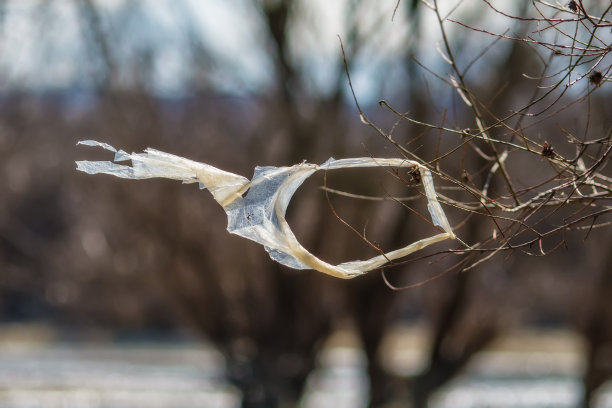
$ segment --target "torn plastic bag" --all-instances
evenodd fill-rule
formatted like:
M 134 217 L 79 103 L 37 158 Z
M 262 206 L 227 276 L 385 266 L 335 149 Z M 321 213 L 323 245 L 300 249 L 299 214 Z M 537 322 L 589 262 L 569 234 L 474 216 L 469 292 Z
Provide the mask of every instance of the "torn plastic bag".
M 456 238 L 437 199 L 432 176 L 429 170 L 417 162 L 403 159 L 368 158 L 330 159 L 322 165 L 303 163 L 288 167 L 256 167 L 252 180 L 208 165 L 149 148 L 143 153 L 128 154 L 105 143 L 88 140 L 77 144 L 102 147 L 115 153 L 114 162 L 131 160 L 132 167 L 108 161 L 77 161 L 77 170 L 92 174 L 102 173 L 130 179 L 144 179 L 158 177 L 180 180 L 186 183 L 199 182 L 201 188 L 207 188 L 228 215 L 228 232 L 259 242 L 275 261 L 295 269 L 313 269 L 338 278 L 353 278 L 440 241 Z M 381 166 L 396 167 L 418 167 L 428 202 L 428 208 L 434 225 L 439 226 L 443 232 L 415 242 L 402 248 L 379 255 L 367 260 L 359 260 L 333 265 L 323 261 L 306 250 L 297 240 L 285 218 L 286 209 L 294 193 L 304 181 L 316 171 L 348 168 Z

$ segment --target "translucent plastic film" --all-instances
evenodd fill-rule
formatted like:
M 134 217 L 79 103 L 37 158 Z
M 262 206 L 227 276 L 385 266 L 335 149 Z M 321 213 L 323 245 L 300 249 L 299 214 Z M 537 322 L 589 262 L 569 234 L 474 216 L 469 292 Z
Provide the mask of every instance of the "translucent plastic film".
M 438 202 L 431 173 L 428 169 L 416 162 L 403 159 L 381 159 L 365 157 L 336 160 L 332 158 L 320 165 L 303 163 L 288 167 L 256 167 L 253 178 L 249 180 L 245 177 L 218 169 L 212 166 L 148 148 L 144 153 L 126 153 L 107 144 L 88 140 L 77 144 L 102 147 L 115 153 L 114 161 L 77 161 L 77 170 L 92 174 L 102 173 L 130 179 L 142 179 L 158 177 L 180 180 L 186 183 L 199 182 L 201 188 L 208 189 L 228 215 L 228 232 L 259 242 L 276 262 L 297 269 L 312 269 L 340 278 L 350 278 L 361 275 L 437 242 L 455 238 L 446 216 Z M 347 168 L 382 167 L 418 167 L 428 202 L 428 207 L 433 223 L 442 230 L 439 234 L 418 241 L 399 249 L 363 261 L 359 260 L 332 265 L 318 258 L 305 249 L 297 240 L 285 218 L 286 209 L 294 193 L 306 179 L 316 171 Z M 132 166 L 114 163 L 131 160 Z

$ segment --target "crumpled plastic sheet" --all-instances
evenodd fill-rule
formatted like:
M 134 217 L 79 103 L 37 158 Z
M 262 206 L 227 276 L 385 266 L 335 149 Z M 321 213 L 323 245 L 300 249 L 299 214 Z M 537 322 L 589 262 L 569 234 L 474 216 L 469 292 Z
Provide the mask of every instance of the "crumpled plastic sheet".
M 286 266 L 297 269 L 313 269 L 335 277 L 352 278 L 363 274 L 438 242 L 456 238 L 438 201 L 429 169 L 412 160 L 362 157 L 337 160 L 331 158 L 321 165 L 302 163 L 289 167 L 256 167 L 252 180 L 239 175 L 224 171 L 212 166 L 149 148 L 143 153 L 128 153 L 101 142 L 86 140 L 76 144 L 100 147 L 115 153 L 114 161 L 77 161 L 77 170 L 92 174 L 102 173 L 129 179 L 145 179 L 158 177 L 179 180 L 185 183 L 199 183 L 201 188 L 208 189 L 227 214 L 229 232 L 257 242 L 264 246 L 272 259 Z M 299 243 L 285 219 L 286 210 L 293 195 L 303 182 L 316 171 L 363 167 L 418 167 L 428 202 L 428 208 L 433 224 L 441 228 L 441 233 L 415 242 L 402 248 L 379 255 L 367 260 L 358 260 L 332 265 L 314 256 Z M 132 161 L 131 167 L 116 162 Z

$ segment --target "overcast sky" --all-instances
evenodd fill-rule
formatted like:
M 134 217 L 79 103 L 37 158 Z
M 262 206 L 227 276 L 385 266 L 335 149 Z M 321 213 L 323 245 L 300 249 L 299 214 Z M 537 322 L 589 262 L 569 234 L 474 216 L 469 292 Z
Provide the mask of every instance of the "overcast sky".
M 187 79 L 190 68 L 187 56 L 186 41 L 189 30 L 201 40 L 211 54 L 212 64 L 205 68 L 215 89 L 231 93 L 264 92 L 271 83 L 274 68 L 262 36 L 265 28 L 259 15 L 256 0 L 113 0 L 96 0 L 110 43 L 119 60 L 125 64 L 137 63 L 141 50 L 154 47 L 155 51 L 151 66 L 151 82 L 154 91 L 165 96 L 180 95 L 188 91 Z M 77 0 L 5 0 L 0 19 L 0 93 L 16 89 L 30 91 L 74 89 L 86 89 L 92 86 L 92 79 L 95 75 L 95 55 L 84 37 L 87 32 L 80 20 Z M 391 19 L 397 0 L 364 1 L 355 16 L 362 37 L 367 38 L 351 68 L 355 87 L 362 98 L 378 99 L 384 96 L 384 84 L 394 84 L 394 75 L 403 75 L 394 70 L 408 51 L 409 25 L 402 13 Z M 296 0 L 301 17 L 293 27 L 290 39 L 292 55 L 312 91 L 323 93 L 335 86 L 333 82 L 338 75 L 339 36 L 347 36 L 346 15 L 347 0 Z M 440 32 L 430 11 L 422 7 L 422 36 L 428 40 L 419 42 L 417 51 L 421 59 L 430 67 L 444 64 L 435 47 Z M 496 17 L 483 20 L 497 31 L 502 29 Z M 139 13 L 124 13 L 128 4 L 140 4 Z M 458 8 L 453 16 L 474 14 L 472 10 Z M 122 69 L 125 82 L 130 83 L 129 69 Z M 452 8 L 451 2 L 441 2 L 445 7 Z
M 155 44 L 156 50 L 153 73 L 156 90 L 170 94 L 182 89 L 185 79 L 184 48 L 186 23 L 191 25 L 223 69 L 213 72 L 215 86 L 222 90 L 237 91 L 244 90 L 249 91 L 265 89 L 273 74 L 273 67 L 259 33 L 264 30 L 254 2 L 249 0 L 141 0 L 142 12 L 137 21 L 123 20 L 117 17 L 126 4 L 126 0 L 96 0 L 111 36 L 110 40 L 119 56 L 128 56 L 144 44 Z M 0 22 L 0 92 L 15 88 L 28 90 L 86 88 L 91 74 L 90 59 L 74 0 L 9 0 L 5 3 Z M 305 16 L 294 30 L 292 41 L 293 56 L 307 72 L 313 88 L 323 92 L 334 78 L 339 50 L 338 35 L 345 35 L 345 14 L 346 0 L 310 0 L 298 2 Z M 399 17 L 392 22 L 391 16 L 396 0 L 384 0 L 370 3 L 358 16 L 365 30 L 377 23 L 376 34 L 364 55 L 370 55 L 367 66 L 360 67 L 356 60 L 356 83 L 361 87 L 375 86 L 366 78 L 400 48 L 407 29 Z

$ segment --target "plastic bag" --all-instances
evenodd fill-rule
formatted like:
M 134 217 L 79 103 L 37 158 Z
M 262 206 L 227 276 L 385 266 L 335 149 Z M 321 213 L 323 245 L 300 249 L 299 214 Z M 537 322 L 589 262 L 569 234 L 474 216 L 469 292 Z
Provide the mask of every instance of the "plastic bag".
M 88 140 L 77 144 L 96 146 L 115 152 L 114 162 L 132 160 L 132 167 L 108 161 L 77 161 L 77 170 L 92 174 L 102 173 L 130 179 L 144 179 L 158 177 L 180 180 L 186 183 L 199 182 L 201 188 L 208 189 L 216 200 L 224 209 L 228 217 L 228 231 L 262 244 L 272 259 L 284 265 L 297 269 L 313 269 L 338 278 L 353 278 L 440 241 L 456 238 L 438 201 L 430 171 L 417 162 L 403 159 L 389 159 L 364 157 L 336 160 L 332 158 L 320 165 L 303 163 L 288 167 L 256 167 L 253 178 L 249 180 L 245 177 L 221 170 L 215 167 L 149 148 L 143 153 L 128 154 L 105 143 Z M 428 208 L 434 224 L 440 227 L 443 232 L 428 238 L 422 239 L 402 248 L 379 255 L 367 260 L 359 260 L 332 265 L 318 258 L 305 249 L 297 240 L 285 218 L 286 209 L 294 193 L 306 179 L 316 171 L 378 166 L 401 167 L 418 167 L 428 202 Z

